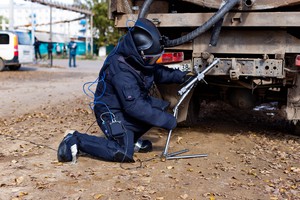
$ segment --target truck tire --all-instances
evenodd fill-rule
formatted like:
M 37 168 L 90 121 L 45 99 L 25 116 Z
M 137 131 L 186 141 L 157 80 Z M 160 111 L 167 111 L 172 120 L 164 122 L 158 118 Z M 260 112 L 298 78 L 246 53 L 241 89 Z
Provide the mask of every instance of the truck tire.
M 5 63 L 4 63 L 3 59 L 0 58 L 0 71 L 3 71 L 5 67 Z
M 300 123 L 299 122 L 295 125 L 295 129 L 294 134 L 300 136 Z
M 9 66 L 9 69 L 13 71 L 19 70 L 21 66 L 20 64 L 18 65 L 13 65 Z
M 255 105 L 255 97 L 252 93 L 252 91 L 248 89 L 232 89 L 230 92 L 229 96 L 230 104 L 235 107 L 240 109 L 245 110 L 252 109 Z
M 298 124 L 294 124 L 290 125 L 290 128 L 288 129 L 288 133 L 294 135 L 300 136 L 300 122 L 296 123 Z

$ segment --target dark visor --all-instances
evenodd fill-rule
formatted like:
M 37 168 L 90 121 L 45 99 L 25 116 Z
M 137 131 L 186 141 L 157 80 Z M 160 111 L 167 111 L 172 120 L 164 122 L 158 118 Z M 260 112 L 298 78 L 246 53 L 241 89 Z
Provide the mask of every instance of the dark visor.
M 146 65 L 154 65 L 156 62 L 161 56 L 164 52 L 164 50 L 162 53 L 154 55 L 145 55 L 144 54 L 143 59 Z

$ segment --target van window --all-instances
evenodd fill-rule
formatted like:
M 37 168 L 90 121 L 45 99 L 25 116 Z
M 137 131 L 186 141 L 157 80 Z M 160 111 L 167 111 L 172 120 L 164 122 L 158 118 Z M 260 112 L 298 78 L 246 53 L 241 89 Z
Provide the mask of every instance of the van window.
M 16 32 L 16 33 L 18 37 L 18 41 L 20 45 L 31 45 L 31 39 L 29 35 L 29 33 L 23 32 Z
M 7 34 L 0 34 L 0 44 L 9 44 L 9 35 Z

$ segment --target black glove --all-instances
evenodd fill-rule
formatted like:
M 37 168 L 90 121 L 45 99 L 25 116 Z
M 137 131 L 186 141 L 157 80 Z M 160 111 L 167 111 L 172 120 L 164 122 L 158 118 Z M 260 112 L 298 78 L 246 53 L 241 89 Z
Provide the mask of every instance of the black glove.
M 184 77 L 184 79 L 182 83 L 184 85 L 189 82 L 196 77 L 196 74 L 192 72 L 188 72 Z

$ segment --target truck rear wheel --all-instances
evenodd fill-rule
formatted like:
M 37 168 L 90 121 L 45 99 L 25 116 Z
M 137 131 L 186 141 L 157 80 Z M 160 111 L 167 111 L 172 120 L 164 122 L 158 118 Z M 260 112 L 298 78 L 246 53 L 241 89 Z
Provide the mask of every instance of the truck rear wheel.
M 13 71 L 19 70 L 21 66 L 20 64 L 18 65 L 13 65 L 9 66 L 9 69 Z
M 300 124 L 299 121 L 297 125 L 295 125 L 295 129 L 294 134 L 300 136 Z
M 0 71 L 3 71 L 5 67 L 5 63 L 4 63 L 3 59 L 0 58 Z
M 293 135 L 295 135 L 300 136 L 300 122 L 296 123 L 298 124 L 294 124 L 290 125 L 290 128 L 288 132 Z
M 230 104 L 235 107 L 241 109 L 245 109 L 245 110 L 253 108 L 255 105 L 255 96 L 253 95 L 251 90 L 247 89 L 232 89 L 229 94 L 230 96 L 229 95 Z

